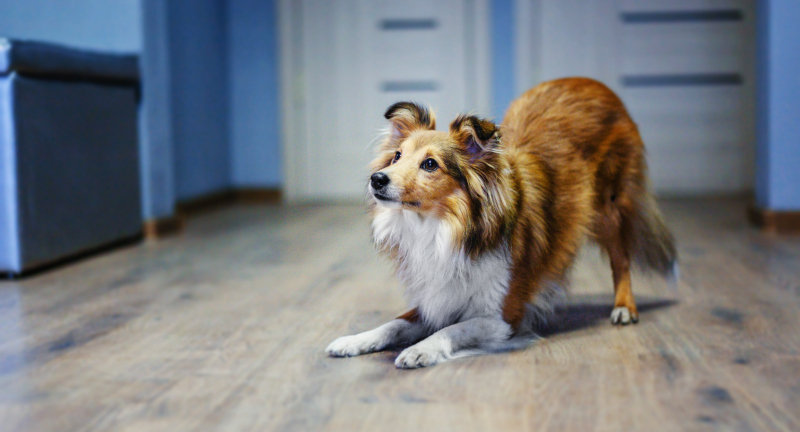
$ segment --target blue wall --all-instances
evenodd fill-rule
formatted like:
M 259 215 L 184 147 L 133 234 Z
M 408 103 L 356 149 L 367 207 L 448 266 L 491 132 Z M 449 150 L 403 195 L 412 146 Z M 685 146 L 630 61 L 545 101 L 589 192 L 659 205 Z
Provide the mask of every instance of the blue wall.
M 172 103 L 169 52 L 169 23 L 167 5 L 161 0 L 142 0 L 143 28 L 143 47 L 140 59 L 142 78 L 142 100 L 139 117 L 140 125 L 140 161 L 143 216 L 145 220 L 164 218 L 173 214 L 175 205 L 175 174 L 173 148 L 172 113 Z
M 514 56 L 515 52 L 514 35 L 515 31 L 514 24 L 514 0 L 491 0 L 491 25 L 490 30 L 491 34 L 492 76 L 492 111 L 491 115 L 498 123 L 502 121 L 505 112 L 512 100 L 516 97 L 514 72 L 515 68 Z
M 796 24 L 800 15 L 800 3 L 796 0 L 766 0 L 758 2 L 758 103 L 757 120 L 758 138 L 756 178 L 756 200 L 760 207 L 773 210 L 800 210 L 800 27 Z
M 78 0 L 67 2 L 59 0 L 0 1 L 0 35 L 49 41 L 88 48 L 137 52 L 151 45 L 157 46 L 155 62 L 142 61 L 145 79 L 150 72 L 151 85 L 144 84 L 145 116 L 151 119 L 143 125 L 143 157 L 153 164 L 143 163 L 145 199 L 145 217 L 163 217 L 176 199 L 184 199 L 232 187 L 280 187 L 282 182 L 281 158 L 277 12 L 275 0 L 114 0 Z M 793 23 L 800 14 L 800 2 L 789 0 L 758 1 L 759 39 L 759 141 L 757 159 L 756 198 L 761 207 L 779 210 L 800 209 L 800 143 L 800 73 L 800 28 Z M 514 0 L 491 0 L 492 112 L 488 114 L 499 121 L 514 96 Z M 164 8 L 161 38 L 147 39 L 154 31 L 142 23 L 142 12 L 147 13 L 147 6 Z
M 146 219 L 170 215 L 174 202 L 234 187 L 280 187 L 282 182 L 280 98 L 277 8 L 274 0 L 114 0 L 83 0 L 67 2 L 59 0 L 0 1 L 0 34 L 50 41 L 89 48 L 129 51 L 149 50 L 142 57 L 144 85 L 141 135 L 142 145 L 143 207 Z M 513 59 L 514 51 L 513 0 L 492 0 L 492 112 L 486 114 L 500 121 L 514 94 Z
M 141 0 L 0 0 L 0 37 L 27 39 L 64 44 L 82 48 L 130 52 L 140 52 L 142 45 Z
M 281 162 L 277 8 L 274 0 L 70 0 L 0 0 L 0 36 L 45 41 L 92 49 L 141 53 L 143 84 L 140 126 L 143 210 L 146 219 L 165 217 L 173 213 L 175 202 L 235 187 L 279 187 L 282 183 Z
M 225 2 L 221 0 L 176 0 L 168 2 L 173 143 L 175 167 L 175 193 L 178 200 L 188 199 L 225 189 L 230 186 L 230 165 L 228 111 L 229 104 L 227 54 L 227 30 Z
M 275 1 L 241 0 L 178 0 L 167 2 L 160 0 L 143 0 L 145 17 L 143 72 L 145 77 L 142 137 L 143 181 L 145 217 L 149 219 L 166 217 L 173 212 L 175 202 L 237 187 L 278 187 L 282 184 L 279 102 L 277 13 Z
M 280 187 L 282 183 L 281 137 L 280 132 L 279 67 L 277 11 L 275 2 L 271 0 L 230 0 L 228 4 L 228 15 L 229 41 L 228 47 L 230 90 L 230 124 L 232 184 L 236 187 Z

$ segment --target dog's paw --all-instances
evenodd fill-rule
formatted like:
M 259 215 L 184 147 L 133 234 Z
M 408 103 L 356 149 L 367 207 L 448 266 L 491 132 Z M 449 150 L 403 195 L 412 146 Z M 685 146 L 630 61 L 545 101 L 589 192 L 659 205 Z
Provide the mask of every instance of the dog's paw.
M 340 337 L 333 341 L 326 349 L 326 353 L 332 357 L 350 357 L 370 353 L 378 350 L 377 343 L 373 339 L 364 337 L 361 333 L 358 335 L 346 336 Z
M 431 366 L 444 361 L 447 359 L 441 349 L 414 345 L 402 351 L 395 361 L 396 368 L 407 369 L 412 369 Z
M 625 325 L 638 322 L 638 312 L 631 312 L 627 307 L 623 306 L 617 306 L 612 310 L 611 315 L 611 323 L 615 325 Z

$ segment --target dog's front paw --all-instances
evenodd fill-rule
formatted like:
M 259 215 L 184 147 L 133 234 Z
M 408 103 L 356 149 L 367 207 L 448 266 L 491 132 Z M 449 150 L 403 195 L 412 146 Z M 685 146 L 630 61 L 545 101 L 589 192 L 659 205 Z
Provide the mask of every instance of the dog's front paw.
M 339 337 L 335 340 L 326 348 L 326 352 L 329 356 L 336 357 L 347 357 L 356 356 L 373 352 L 379 350 L 375 341 L 365 337 L 361 334 L 357 335 Z
M 396 359 L 395 364 L 397 368 L 406 369 L 410 369 L 431 366 L 444 361 L 447 359 L 441 349 L 416 345 L 403 350 Z
M 634 323 L 638 322 L 638 314 L 634 309 L 633 313 L 628 307 L 622 306 L 617 306 L 612 310 L 611 315 L 611 320 L 612 324 L 619 325 L 626 325 L 630 323 Z

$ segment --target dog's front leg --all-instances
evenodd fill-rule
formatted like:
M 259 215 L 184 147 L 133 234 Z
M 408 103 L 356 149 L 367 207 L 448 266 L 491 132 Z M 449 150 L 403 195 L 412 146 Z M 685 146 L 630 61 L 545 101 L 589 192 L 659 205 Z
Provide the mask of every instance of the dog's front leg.
M 400 317 L 376 328 L 356 335 L 339 337 L 326 348 L 327 355 L 334 357 L 348 357 L 380 351 L 392 346 L 404 346 L 417 342 L 431 333 L 426 326 L 417 320 Z
M 447 327 L 435 333 L 429 337 L 401 352 L 395 362 L 396 367 L 405 369 L 429 366 L 455 358 L 469 355 L 474 350 L 478 350 L 506 340 L 510 337 L 512 330 L 510 326 L 500 318 L 479 317 L 470 319 Z

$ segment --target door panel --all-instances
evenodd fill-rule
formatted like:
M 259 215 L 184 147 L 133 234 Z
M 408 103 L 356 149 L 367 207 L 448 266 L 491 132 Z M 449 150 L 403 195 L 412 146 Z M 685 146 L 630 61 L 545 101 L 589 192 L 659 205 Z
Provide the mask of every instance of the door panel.
M 672 23 L 659 23 L 622 26 L 622 42 L 623 74 L 678 74 L 690 72 L 695 73 L 718 73 L 722 71 L 740 71 L 742 67 L 742 55 L 746 42 L 742 34 L 742 26 L 740 22 L 732 21 L 701 25 L 686 22 Z
M 532 81 L 537 82 L 560 77 L 582 75 L 600 80 L 617 92 L 625 103 L 639 128 L 648 151 L 648 161 L 656 190 L 668 194 L 738 193 L 750 190 L 753 184 L 754 124 L 754 1 L 741 0 L 517 0 L 528 5 L 519 9 L 530 14 L 517 20 L 517 27 L 530 23 L 541 31 L 536 43 L 528 43 L 521 53 L 528 57 L 518 59 L 521 71 L 541 71 Z
M 753 70 L 753 11 L 745 2 L 733 0 L 701 0 L 673 2 L 650 1 L 622 2 L 619 12 L 621 96 L 638 125 L 647 149 L 653 183 L 658 191 L 673 194 L 737 193 L 752 189 L 754 135 Z
M 292 80 L 302 91 L 300 117 L 294 119 L 292 142 L 287 142 L 287 193 L 290 199 L 349 199 L 363 196 L 368 175 L 367 166 L 372 157 L 371 144 L 388 124 L 382 115 L 390 105 L 398 101 L 409 100 L 431 106 L 437 115 L 439 129 L 444 129 L 459 112 L 485 110 L 484 102 L 476 95 L 489 84 L 477 80 L 488 75 L 471 71 L 489 66 L 478 64 L 468 50 L 485 50 L 489 40 L 479 40 L 480 32 L 470 30 L 486 26 L 475 18 L 483 2 L 464 0 L 353 1 L 335 0 L 326 2 L 304 1 L 300 16 L 294 16 L 293 25 L 302 25 L 302 42 L 295 48 L 286 43 L 292 55 L 301 55 L 302 62 Z M 284 31 L 284 37 L 291 37 L 291 31 Z

